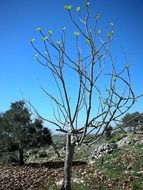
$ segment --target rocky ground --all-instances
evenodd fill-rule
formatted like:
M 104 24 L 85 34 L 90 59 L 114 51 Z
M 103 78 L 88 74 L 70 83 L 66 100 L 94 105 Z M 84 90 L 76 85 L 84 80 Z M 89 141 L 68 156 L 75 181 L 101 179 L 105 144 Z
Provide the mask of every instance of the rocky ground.
M 136 135 L 129 135 L 121 139 L 116 142 L 117 148 L 111 151 L 110 142 L 109 145 L 104 143 L 94 150 L 92 154 L 96 152 L 97 155 L 97 149 L 101 152 L 99 157 L 92 159 L 85 154 L 86 149 L 78 148 L 75 154 L 75 159 L 87 158 L 85 160 L 87 164 L 84 162 L 74 162 L 73 167 L 73 190 L 137 190 L 143 190 L 143 134 L 138 134 Z M 30 163 L 23 166 L 14 165 L 8 164 L 0 165 L 0 190 L 57 190 L 61 184 L 63 176 L 63 161 L 49 161 L 42 163 Z

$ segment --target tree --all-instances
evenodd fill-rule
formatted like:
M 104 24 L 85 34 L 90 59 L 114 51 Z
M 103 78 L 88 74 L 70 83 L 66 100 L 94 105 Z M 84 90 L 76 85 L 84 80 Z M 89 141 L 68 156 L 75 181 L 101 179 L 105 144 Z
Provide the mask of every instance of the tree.
M 111 133 L 113 129 L 111 125 L 109 126 L 107 126 L 105 130 L 105 136 L 106 140 L 110 140 L 111 136 Z
M 76 7 L 77 17 L 74 17 L 71 5 L 65 5 L 64 7 L 68 14 L 73 25 L 76 29 L 74 32 L 75 43 L 70 47 L 69 47 L 72 42 L 72 39 L 67 40 L 64 26 L 58 41 L 54 40 L 53 34 L 53 30 L 48 30 L 48 34 L 43 32 L 43 31 L 39 26 L 36 30 L 40 35 L 40 39 L 42 36 L 42 45 L 39 46 L 39 40 L 36 46 L 35 38 L 31 39 L 31 44 L 36 52 L 35 59 L 48 70 L 55 82 L 53 87 L 57 89 L 56 94 L 49 93 L 45 88 L 41 88 L 44 92 L 53 102 L 53 111 L 54 119 L 49 119 L 43 118 L 33 106 L 34 110 L 38 116 L 44 119 L 48 122 L 56 126 L 58 131 L 62 132 L 67 134 L 66 149 L 64 168 L 64 175 L 63 184 L 61 188 L 63 190 L 71 190 L 71 170 L 74 151 L 76 145 L 80 145 L 83 143 L 95 143 L 102 137 L 108 126 L 112 123 L 117 124 L 122 115 L 126 113 L 134 104 L 137 98 L 133 92 L 130 80 L 129 66 L 126 62 L 124 66 L 121 70 L 117 70 L 115 62 L 111 54 L 110 47 L 113 34 L 113 23 L 110 23 L 110 28 L 108 33 L 104 37 L 104 41 L 102 38 L 101 30 L 97 28 L 97 22 L 100 16 L 99 14 L 95 15 L 93 27 L 91 27 L 90 12 L 90 2 L 86 0 L 86 13 L 84 19 L 80 14 L 81 7 Z M 69 86 L 71 81 L 74 82 L 74 87 Z M 70 77 L 68 81 L 67 72 Z M 44 46 L 44 50 L 40 48 Z M 89 138 L 85 138 L 90 134 Z
M 131 113 L 127 113 L 122 119 L 123 127 L 127 127 L 129 131 L 133 131 L 134 133 L 138 128 L 139 130 L 139 126 L 142 126 L 143 122 L 143 114 L 141 114 L 138 112 L 135 112 Z
M 28 146 L 29 148 L 33 147 L 31 148 L 36 147 L 34 148 L 39 147 L 40 147 L 44 145 L 51 145 L 53 143 L 51 133 L 49 129 L 45 127 L 44 127 L 43 122 L 44 121 L 38 118 L 37 120 L 37 117 L 33 123 L 32 123 L 30 128 L 29 129 L 29 130 L 26 141 L 28 142 Z
M 19 160 L 21 165 L 24 164 L 23 152 L 25 141 L 25 137 L 27 133 L 27 129 L 29 128 L 31 123 L 30 114 L 28 109 L 25 105 L 25 102 L 23 101 L 17 101 L 13 103 L 12 102 L 10 109 L 4 113 L 3 118 L 3 119 L 5 122 L 5 131 L 6 131 L 9 138 L 10 139 L 11 139 L 17 144 L 19 153 Z
M 51 134 L 49 129 L 44 127 L 43 125 L 43 121 L 40 119 L 35 119 L 34 123 L 33 121 L 32 123 L 31 116 L 29 110 L 26 106 L 25 101 L 17 101 L 13 103 L 12 102 L 10 109 L 4 113 L 0 119 L 0 125 L 1 129 L 3 129 L 1 134 L 3 137 L 2 143 L 6 142 L 7 146 L 6 146 L 8 151 L 13 150 L 18 150 L 19 152 L 19 159 L 20 165 L 24 165 L 24 148 L 28 148 L 42 146 L 46 144 L 51 144 L 52 143 L 52 139 Z

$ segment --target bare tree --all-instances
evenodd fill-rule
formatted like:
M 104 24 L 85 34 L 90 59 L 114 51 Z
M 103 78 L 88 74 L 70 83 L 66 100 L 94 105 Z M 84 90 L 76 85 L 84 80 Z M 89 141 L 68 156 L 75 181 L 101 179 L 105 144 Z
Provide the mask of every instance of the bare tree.
M 133 105 L 138 97 L 136 97 L 132 89 L 128 64 L 126 62 L 121 70 L 116 69 L 116 65 L 111 53 L 110 47 L 113 36 L 113 23 L 110 23 L 109 28 L 110 26 L 109 32 L 103 37 L 100 30 L 97 27 L 97 22 L 100 16 L 98 13 L 95 17 L 93 27 L 90 27 L 90 2 L 86 1 L 86 14 L 84 18 L 81 18 L 80 13 L 80 7 L 76 7 L 77 15 L 75 19 L 71 9 L 71 5 L 66 5 L 64 6 L 76 31 L 74 33 L 75 42 L 72 46 L 74 50 L 72 54 L 66 45 L 69 43 L 66 38 L 65 26 L 62 30 L 59 41 L 55 41 L 53 37 L 54 36 L 52 30 L 48 30 L 48 36 L 40 27 L 36 29 L 42 38 L 42 45 L 36 44 L 34 37 L 31 41 L 32 46 L 37 53 L 35 57 L 40 64 L 49 70 L 55 82 L 53 85 L 57 89 L 57 93 L 55 96 L 44 88 L 42 89 L 46 95 L 50 98 L 53 103 L 53 108 L 54 120 L 45 119 L 50 123 L 56 126 L 58 131 L 62 132 L 67 134 L 66 149 L 64 169 L 64 175 L 63 184 L 61 188 L 63 190 L 71 190 L 71 169 L 75 146 L 84 143 L 96 143 L 103 135 L 106 129 L 109 125 L 114 123 L 117 127 L 121 116 L 127 112 Z M 71 81 L 73 77 L 76 83 L 72 90 L 70 87 L 70 81 L 67 81 L 67 73 L 71 75 Z M 73 93 L 70 92 L 74 90 L 74 96 L 72 98 Z M 83 44 L 85 40 L 87 44 Z

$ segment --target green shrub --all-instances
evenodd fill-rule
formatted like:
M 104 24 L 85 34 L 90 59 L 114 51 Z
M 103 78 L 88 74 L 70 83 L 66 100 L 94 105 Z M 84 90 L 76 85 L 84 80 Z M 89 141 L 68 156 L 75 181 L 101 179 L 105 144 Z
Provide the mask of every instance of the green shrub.
M 39 157 L 47 157 L 47 153 L 43 150 L 40 150 L 38 153 Z
M 111 143 L 115 143 L 125 137 L 126 137 L 126 134 L 114 134 L 111 138 L 109 142 Z

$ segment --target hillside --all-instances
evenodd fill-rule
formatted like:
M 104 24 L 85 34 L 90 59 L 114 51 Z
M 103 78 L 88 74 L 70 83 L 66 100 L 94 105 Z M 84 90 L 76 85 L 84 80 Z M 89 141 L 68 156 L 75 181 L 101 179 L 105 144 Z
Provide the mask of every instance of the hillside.
M 117 141 L 116 143 L 121 145 L 118 148 L 113 150 L 112 153 L 102 156 L 97 159 L 93 159 L 89 154 L 94 148 L 90 149 L 87 147 L 80 147 L 76 149 L 75 156 L 74 160 L 82 160 L 87 162 L 73 162 L 73 190 L 136 190 L 143 190 L 143 134 L 128 134 L 127 136 Z M 50 160 L 48 157 L 46 162 L 42 163 L 42 159 L 39 163 L 30 163 L 20 167 L 18 165 L 6 164 L 0 164 L 0 190 L 8 190 L 6 189 L 17 190 L 54 190 L 58 189 L 62 179 L 63 175 L 63 162 L 62 158 L 59 160 Z M 114 139 L 115 142 L 115 136 Z

